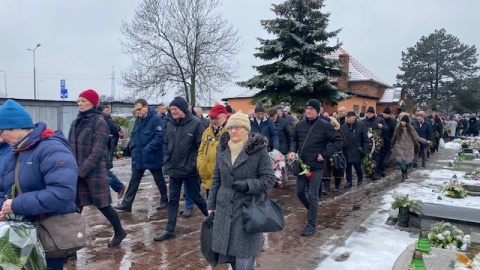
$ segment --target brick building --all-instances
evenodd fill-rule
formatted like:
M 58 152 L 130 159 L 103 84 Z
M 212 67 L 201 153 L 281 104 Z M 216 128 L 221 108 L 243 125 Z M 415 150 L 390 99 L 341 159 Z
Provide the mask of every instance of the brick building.
M 338 105 L 334 106 L 323 104 L 324 111 L 330 113 L 337 110 L 338 107 L 345 106 L 348 111 L 354 111 L 358 114 L 366 111 L 368 107 L 373 106 L 377 113 L 382 113 L 383 109 L 387 107 L 391 107 L 392 113 L 397 114 L 401 105 L 404 103 L 404 95 L 400 89 L 392 87 L 377 77 L 363 66 L 355 59 L 348 54 L 344 49 L 341 48 L 327 57 L 332 58 L 339 59 L 342 70 L 346 75 L 337 78 L 333 78 L 329 81 L 340 90 L 351 95 L 352 97 L 339 103 Z M 242 94 L 235 97 L 229 97 L 221 100 L 226 101 L 234 110 L 241 110 L 246 113 L 250 109 L 255 107 L 252 103 L 252 96 L 251 92 L 247 91 Z

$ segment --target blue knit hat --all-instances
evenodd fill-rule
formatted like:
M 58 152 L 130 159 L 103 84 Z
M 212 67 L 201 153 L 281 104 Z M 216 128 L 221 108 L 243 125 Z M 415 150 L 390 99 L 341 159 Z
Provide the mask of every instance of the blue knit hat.
M 30 115 L 27 110 L 18 103 L 12 99 L 8 99 L 0 108 L 0 130 L 11 129 L 33 128 L 34 126 L 32 119 Z

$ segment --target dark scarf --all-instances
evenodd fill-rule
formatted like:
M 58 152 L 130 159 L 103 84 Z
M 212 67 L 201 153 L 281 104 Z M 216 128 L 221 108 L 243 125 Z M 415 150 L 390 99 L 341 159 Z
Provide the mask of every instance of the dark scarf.
M 215 136 L 222 130 L 226 123 L 226 122 L 221 126 L 220 126 L 217 128 L 216 128 L 212 126 L 211 126 Z
M 94 108 L 92 108 L 88 110 L 83 112 L 79 112 L 78 117 L 78 118 L 82 119 L 87 117 L 88 115 L 92 114 L 96 114 L 100 113 Z

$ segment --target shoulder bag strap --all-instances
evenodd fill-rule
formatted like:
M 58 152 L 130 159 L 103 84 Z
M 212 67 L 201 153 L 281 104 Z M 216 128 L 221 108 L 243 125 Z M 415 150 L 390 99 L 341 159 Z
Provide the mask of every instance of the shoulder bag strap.
M 313 129 L 317 123 L 317 122 L 321 120 L 319 117 L 317 120 L 312 126 L 309 130 L 301 148 L 299 153 L 299 157 L 301 157 L 301 153 L 302 154 L 306 143 Z
M 19 167 L 20 157 L 18 156 L 15 167 L 15 177 L 14 175 L 15 179 L 15 186 L 18 191 L 18 194 L 22 194 L 22 192 L 19 182 L 18 173 L 19 175 Z

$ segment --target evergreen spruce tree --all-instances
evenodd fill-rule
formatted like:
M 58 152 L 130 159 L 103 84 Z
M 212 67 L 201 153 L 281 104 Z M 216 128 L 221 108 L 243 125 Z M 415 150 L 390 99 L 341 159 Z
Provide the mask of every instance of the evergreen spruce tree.
M 268 33 L 275 35 L 275 39 L 258 39 L 261 45 L 253 55 L 270 63 L 254 67 L 259 74 L 245 82 L 239 82 L 239 86 L 262 89 L 253 97 L 254 101 L 261 100 L 266 101 L 272 104 L 287 103 L 295 107 L 303 107 L 305 101 L 311 98 L 319 99 L 322 103 L 336 104 L 345 96 L 339 93 L 338 89 L 328 81 L 333 77 L 341 76 L 338 59 L 333 59 L 324 57 L 339 48 L 340 44 L 333 46 L 328 46 L 328 40 L 336 36 L 341 29 L 330 32 L 326 31 L 329 13 L 323 13 L 319 10 L 324 7 L 323 0 L 287 0 L 283 4 L 273 5 L 272 11 L 278 16 L 274 20 L 262 20 L 261 23 Z
M 407 48 L 406 52 L 402 52 L 402 65 L 400 69 L 402 73 L 397 75 L 398 85 L 405 89 L 417 106 L 425 107 L 445 112 L 448 112 L 463 94 L 470 84 L 472 79 L 478 76 L 477 55 L 475 46 L 469 46 L 461 43 L 458 38 L 450 34 L 447 34 L 445 29 L 440 29 L 426 37 L 422 36 L 420 40 L 412 47 Z M 462 107 L 469 105 L 459 105 Z

